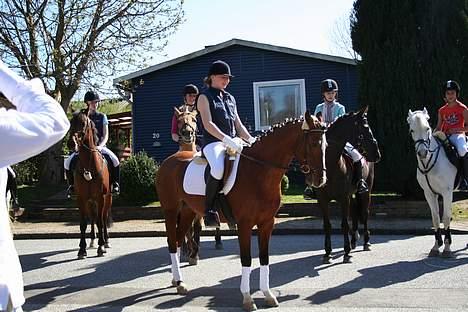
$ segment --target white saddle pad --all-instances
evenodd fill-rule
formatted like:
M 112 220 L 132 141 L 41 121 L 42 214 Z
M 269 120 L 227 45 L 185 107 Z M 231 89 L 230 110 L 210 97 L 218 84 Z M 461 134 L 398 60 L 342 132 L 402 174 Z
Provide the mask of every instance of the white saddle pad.
M 201 161 L 196 158 L 191 161 L 186 170 L 183 183 L 183 187 L 184 191 L 188 194 L 195 195 L 200 195 L 204 196 L 206 191 L 206 186 L 204 176 L 207 163 L 206 161 Z M 223 188 L 220 193 L 228 194 L 234 185 L 237 173 L 238 163 L 239 165 L 240 154 L 237 154 L 234 163 L 233 168 Z

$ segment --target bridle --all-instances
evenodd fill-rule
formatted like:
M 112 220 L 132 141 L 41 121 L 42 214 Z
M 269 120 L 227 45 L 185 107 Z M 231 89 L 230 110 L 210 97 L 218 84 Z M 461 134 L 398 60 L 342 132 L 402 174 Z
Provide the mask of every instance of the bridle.
M 430 135 L 430 133 L 427 139 L 419 139 L 414 142 L 415 149 L 416 153 L 416 157 L 417 157 L 419 161 L 418 164 L 418 170 L 419 170 L 421 174 L 426 175 L 433 169 L 438 159 L 440 150 L 441 149 L 441 145 L 436 139 L 437 147 L 433 150 L 430 149 L 431 140 Z M 417 151 L 419 147 L 419 146 L 423 145 L 427 151 L 430 155 L 429 159 L 428 159 L 427 163 L 424 163 L 423 159 L 418 155 Z M 419 162 L 421 163 L 422 167 L 423 168 L 420 167 Z
M 190 123 L 184 122 L 183 126 L 178 129 L 178 134 L 184 144 L 191 144 L 195 142 L 196 138 L 196 126 L 194 128 Z M 182 130 L 188 131 L 190 134 L 190 139 L 189 141 L 185 140 L 186 135 L 185 137 L 182 133 Z M 196 121 L 195 120 L 195 125 L 196 125 Z

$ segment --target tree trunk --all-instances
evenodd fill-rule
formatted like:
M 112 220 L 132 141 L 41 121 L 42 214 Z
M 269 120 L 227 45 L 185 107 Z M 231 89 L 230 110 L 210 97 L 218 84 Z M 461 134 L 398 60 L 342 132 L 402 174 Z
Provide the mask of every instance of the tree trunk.
M 64 174 L 62 148 L 62 140 L 47 150 L 43 152 L 43 157 L 42 168 L 41 172 L 40 183 L 46 185 L 53 185 L 62 184 L 64 181 Z

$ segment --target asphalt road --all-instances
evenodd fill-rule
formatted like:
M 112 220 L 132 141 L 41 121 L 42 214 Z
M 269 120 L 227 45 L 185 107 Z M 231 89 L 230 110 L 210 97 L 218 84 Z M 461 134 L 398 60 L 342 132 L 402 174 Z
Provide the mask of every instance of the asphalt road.
M 468 235 L 454 235 L 452 249 L 455 253 L 455 258 L 450 259 L 426 257 L 433 243 L 433 236 L 372 236 L 372 251 L 364 252 L 360 247 L 353 253 L 352 264 L 342 264 L 342 236 L 333 236 L 334 258 L 332 264 L 321 264 L 323 237 L 319 235 L 273 236 L 271 243 L 270 272 L 270 286 L 280 302 L 279 308 L 267 309 L 263 306 L 263 296 L 258 289 L 259 267 L 256 237 L 253 238 L 254 270 L 251 277 L 252 292 L 259 310 L 280 311 L 468 311 Z M 97 258 L 95 249 L 88 250 L 89 257 L 84 260 L 76 260 L 78 239 L 30 240 L 17 240 L 16 245 L 23 265 L 26 298 L 25 311 L 148 311 L 159 310 L 182 311 L 241 311 L 242 298 L 239 289 L 240 262 L 236 237 L 224 237 L 224 250 L 215 250 L 213 239 L 203 236 L 201 260 L 197 266 L 189 266 L 183 262 L 183 273 L 190 292 L 185 296 L 177 295 L 175 288 L 170 286 L 171 278 L 169 260 L 165 238 L 121 238 L 111 240 L 112 246 L 105 257 Z

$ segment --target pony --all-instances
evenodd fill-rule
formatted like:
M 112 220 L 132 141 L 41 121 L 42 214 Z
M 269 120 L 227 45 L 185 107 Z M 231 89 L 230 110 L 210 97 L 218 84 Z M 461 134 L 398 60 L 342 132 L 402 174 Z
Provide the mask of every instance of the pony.
M 358 237 L 358 218 L 364 225 L 364 250 L 369 250 L 369 233 L 367 224 L 370 201 L 370 193 L 373 185 L 374 167 L 373 163 L 380 160 L 380 152 L 376 141 L 368 124 L 366 116 L 367 106 L 356 113 L 348 113 L 334 121 L 327 130 L 326 137 L 328 144 L 326 151 L 327 185 L 317 189 L 317 199 L 322 211 L 325 236 L 325 254 L 323 258 L 323 263 L 330 263 L 331 245 L 331 227 L 328 204 L 333 199 L 340 203 L 341 209 L 341 227 L 344 238 L 344 252 L 343 263 L 351 263 L 351 247 L 355 248 Z M 363 176 L 368 184 L 369 192 L 362 194 L 357 194 L 357 187 L 353 172 L 353 164 L 351 159 L 343 155 L 344 148 L 347 141 L 362 151 L 365 157 L 371 163 L 365 162 L 363 170 Z M 350 243 L 349 236 L 350 230 L 348 221 L 350 213 L 352 194 L 356 194 L 356 205 L 353 206 L 352 213 L 353 218 L 352 245 Z
M 94 124 L 88 116 L 88 110 L 83 110 L 74 114 L 71 120 L 70 133 L 68 141 L 68 146 L 73 146 L 78 150 L 79 158 L 74 174 L 74 182 L 80 214 L 80 229 L 81 235 L 78 254 L 78 258 L 82 259 L 87 256 L 86 247 L 85 235 L 88 219 L 97 224 L 98 238 L 97 256 L 103 256 L 106 252 L 106 248 L 110 247 L 108 240 L 109 238 L 107 228 L 112 201 L 112 196 L 110 187 L 109 172 L 105 159 L 96 146 L 97 139 Z M 91 226 L 92 236 L 94 231 L 94 226 Z
M 278 301 L 269 288 L 269 242 L 274 225 L 275 216 L 280 206 L 281 197 L 280 180 L 294 157 L 299 161 L 303 172 L 310 173 L 310 183 L 317 188 L 326 183 L 325 166 L 325 150 L 326 146 L 325 131 L 318 119 L 307 112 L 301 119 L 291 119 L 280 125 L 276 125 L 249 148 L 245 148 L 240 156 L 236 182 L 226 197 L 237 224 L 242 270 L 240 289 L 243 296 L 243 309 L 250 311 L 257 308 L 250 294 L 251 250 L 252 229 L 256 225 L 259 244 L 260 272 L 260 288 L 265 296 L 265 301 L 268 306 L 278 306 Z M 184 192 L 183 187 L 184 174 L 193 154 L 189 152 L 179 152 L 165 159 L 159 169 L 156 183 L 156 187 L 165 216 L 166 231 L 173 277 L 172 284 L 177 287 L 178 294 L 187 294 L 188 288 L 183 279 L 178 253 L 178 249 L 195 216 L 204 214 L 205 196 L 191 195 Z M 226 219 L 221 214 L 222 222 Z
M 432 220 L 435 238 L 435 242 L 429 253 L 429 256 L 438 256 L 440 247 L 444 244 L 444 248 L 442 254 L 443 257 L 452 257 L 451 245 L 452 241 L 450 226 L 452 211 L 452 204 L 454 187 L 457 174 L 457 168 L 450 162 L 442 145 L 435 137 L 429 124 L 429 115 L 425 107 L 423 110 L 413 111 L 409 110 L 407 120 L 409 127 L 410 134 L 413 140 L 416 153 L 417 163 L 417 180 L 424 192 L 425 197 L 431 211 Z M 441 196 L 443 200 L 443 208 L 442 221 L 445 233 L 445 237 L 443 241 L 440 227 L 439 200 Z

